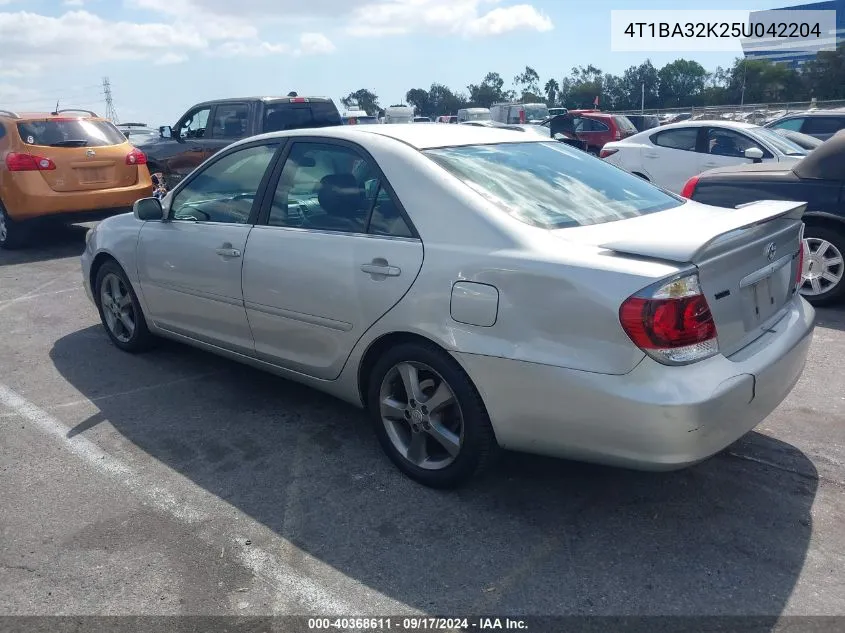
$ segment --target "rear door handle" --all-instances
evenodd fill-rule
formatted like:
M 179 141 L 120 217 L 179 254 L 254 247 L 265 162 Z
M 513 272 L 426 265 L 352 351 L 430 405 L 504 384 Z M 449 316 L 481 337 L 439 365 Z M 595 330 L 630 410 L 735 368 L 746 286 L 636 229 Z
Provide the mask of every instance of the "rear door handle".
M 392 277 L 399 276 L 401 272 L 401 269 L 397 267 L 384 264 L 365 264 L 361 266 L 361 270 L 366 273 L 376 276 L 385 276 Z
M 224 247 L 217 249 L 216 252 L 219 256 L 225 257 L 236 258 L 241 256 L 241 251 L 237 249 L 229 247 L 224 246 Z

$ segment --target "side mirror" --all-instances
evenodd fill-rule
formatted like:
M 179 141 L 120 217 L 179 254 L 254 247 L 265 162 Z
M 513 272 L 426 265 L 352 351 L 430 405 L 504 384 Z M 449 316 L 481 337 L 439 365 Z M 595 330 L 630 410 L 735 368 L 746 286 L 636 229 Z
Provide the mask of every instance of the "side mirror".
M 162 205 L 158 198 L 148 197 L 136 201 L 133 206 L 133 212 L 136 218 L 142 221 L 160 221 L 164 219 L 164 213 Z
M 747 149 L 744 153 L 745 157 L 752 160 L 756 163 L 762 162 L 763 152 L 760 148 L 756 147 L 752 147 Z
M 173 134 L 172 127 L 168 125 L 159 127 L 160 137 L 167 139 L 172 138 Z

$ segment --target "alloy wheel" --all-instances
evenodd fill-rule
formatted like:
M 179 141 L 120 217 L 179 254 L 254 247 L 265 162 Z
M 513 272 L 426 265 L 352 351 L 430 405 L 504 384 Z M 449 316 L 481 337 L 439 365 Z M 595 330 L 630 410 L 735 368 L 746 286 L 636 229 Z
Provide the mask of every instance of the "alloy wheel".
M 800 289 L 801 295 L 813 297 L 824 294 L 842 282 L 845 271 L 845 264 L 843 260 L 843 255 L 835 245 L 829 241 L 821 238 L 811 237 L 804 239 L 805 254 L 802 275 L 802 284 Z
M 457 399 L 453 390 L 440 374 L 424 363 L 407 361 L 396 364 L 385 375 L 379 393 L 380 415 L 389 439 L 398 452 L 411 463 L 420 468 L 428 470 L 440 470 L 452 464 L 460 452 L 464 434 L 464 419 Z
M 110 332 L 120 342 L 127 343 L 131 340 L 136 328 L 136 313 L 131 294 L 122 279 L 114 273 L 109 273 L 102 280 L 100 290 L 100 300 L 103 317 Z
M 5 213 L 0 209 L 0 243 L 5 243 L 8 237 L 8 229 L 6 217 Z

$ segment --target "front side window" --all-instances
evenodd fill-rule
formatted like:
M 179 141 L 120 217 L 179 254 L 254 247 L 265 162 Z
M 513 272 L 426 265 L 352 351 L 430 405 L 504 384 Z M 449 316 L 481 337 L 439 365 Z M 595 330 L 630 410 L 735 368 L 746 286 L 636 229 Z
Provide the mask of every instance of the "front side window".
M 833 134 L 841 129 L 845 128 L 845 118 L 840 117 L 819 116 L 815 117 L 808 117 L 801 132 L 812 135 L 817 134 Z
M 727 157 L 745 158 L 745 150 L 752 148 L 758 148 L 766 153 L 764 149 L 751 139 L 744 135 L 728 129 L 710 128 L 707 133 L 707 140 L 708 154 Z
M 204 107 L 193 112 L 186 118 L 175 132 L 177 137 L 186 139 L 191 138 L 204 138 L 209 118 L 211 111 L 211 107 Z
M 230 223 L 243 224 L 248 222 L 253 203 L 258 193 L 261 182 L 277 148 L 276 143 L 245 148 L 226 155 L 208 166 L 194 177 L 180 190 L 176 193 L 170 207 L 171 219 L 177 220 Z
M 652 213 L 679 206 L 682 201 L 641 179 L 602 161 L 595 160 L 578 150 L 559 143 L 527 142 L 477 146 L 468 146 L 429 150 L 423 153 L 486 199 L 520 221 L 539 227 L 553 229 L 603 223 Z

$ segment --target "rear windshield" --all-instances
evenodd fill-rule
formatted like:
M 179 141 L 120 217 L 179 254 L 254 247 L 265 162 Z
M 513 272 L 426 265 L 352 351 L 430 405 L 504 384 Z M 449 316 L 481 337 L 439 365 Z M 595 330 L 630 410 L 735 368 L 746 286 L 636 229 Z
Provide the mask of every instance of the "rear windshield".
M 632 133 L 636 133 L 638 130 L 629 119 L 625 116 L 617 115 L 613 117 L 616 124 L 619 129 L 626 132 Z
M 75 119 L 57 119 L 21 122 L 17 124 L 18 131 L 23 142 L 28 145 L 62 147 L 91 147 L 117 145 L 126 142 L 126 138 L 111 122 L 99 120 Z
M 531 225 L 552 229 L 604 223 L 652 213 L 683 205 L 680 199 L 659 189 L 642 179 L 562 143 L 529 142 L 521 143 L 469 146 L 428 150 L 424 154 L 487 199 L 517 219 Z
M 267 104 L 265 108 L 264 121 L 264 131 L 268 132 L 315 127 L 322 127 L 342 125 L 342 121 L 339 113 L 333 102 L 314 102 L 298 103 L 280 102 Z
M 543 120 L 549 117 L 549 112 L 547 106 L 543 104 L 527 104 L 523 106 L 526 120 Z

